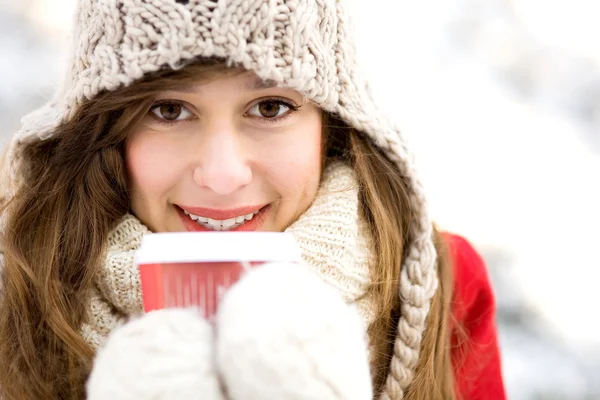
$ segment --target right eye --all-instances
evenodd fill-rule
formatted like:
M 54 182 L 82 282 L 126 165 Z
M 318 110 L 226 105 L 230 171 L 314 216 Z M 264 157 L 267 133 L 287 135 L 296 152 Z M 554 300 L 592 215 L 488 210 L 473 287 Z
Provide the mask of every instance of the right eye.
M 156 103 L 149 109 L 155 117 L 164 122 L 174 122 L 178 121 L 187 120 L 194 115 L 181 103 L 177 102 L 162 102 L 160 103 Z

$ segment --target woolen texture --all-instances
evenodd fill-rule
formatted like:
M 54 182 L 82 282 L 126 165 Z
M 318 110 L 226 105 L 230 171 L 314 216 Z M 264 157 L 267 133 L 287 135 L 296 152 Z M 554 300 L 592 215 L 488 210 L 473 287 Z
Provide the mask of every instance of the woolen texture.
M 307 400 L 371 400 L 373 396 L 366 339 L 363 322 L 355 311 L 346 304 L 339 292 L 328 285 L 310 267 L 285 263 L 274 263 L 256 269 L 246 276 L 225 295 L 217 316 L 216 325 L 216 357 L 218 368 L 229 398 L 233 400 L 277 400 L 284 399 Z
M 346 304 L 339 292 L 323 281 L 310 266 L 291 263 L 270 263 L 251 270 L 228 290 L 217 312 L 214 327 L 202 318 L 198 310 L 165 309 L 151 312 L 133 320 L 112 332 L 103 348 L 99 350 L 87 387 L 88 399 L 138 400 L 142 399 L 255 400 L 293 399 L 298 400 L 372 400 L 372 389 L 367 347 L 362 320 L 355 309 Z
M 399 399 L 412 381 L 431 300 L 438 286 L 435 268 L 436 254 L 432 239 L 432 228 L 423 191 L 399 130 L 380 113 L 369 95 L 366 81 L 359 75 L 349 20 L 343 1 L 325 0 L 188 0 L 79 0 L 75 14 L 72 55 L 67 76 L 51 101 L 45 106 L 24 118 L 22 127 L 15 137 L 8 155 L 13 183 L 18 184 L 21 145 L 26 141 L 48 139 L 58 124 L 72 118 L 81 104 L 101 92 L 131 84 L 148 73 L 164 68 L 178 69 L 200 57 L 216 57 L 254 72 L 262 78 L 299 91 L 322 108 L 337 115 L 351 126 L 369 137 L 398 167 L 407 180 L 413 218 L 410 227 L 410 243 L 401 273 L 398 294 L 402 304 L 390 372 L 383 393 L 383 399 Z
M 214 361 L 213 327 L 206 321 L 198 317 L 195 310 L 169 309 L 152 312 L 131 321 L 113 331 L 111 338 L 96 356 L 94 367 L 86 386 L 88 400 L 140 400 L 144 399 L 177 400 L 223 400 L 219 379 Z

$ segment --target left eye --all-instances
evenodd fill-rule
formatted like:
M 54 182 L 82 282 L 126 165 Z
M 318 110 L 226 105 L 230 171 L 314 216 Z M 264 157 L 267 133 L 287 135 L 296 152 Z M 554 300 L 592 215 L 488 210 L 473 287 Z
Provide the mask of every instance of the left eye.
M 169 121 L 178 121 L 188 119 L 192 114 L 186 107 L 181 104 L 175 103 L 161 103 L 153 106 L 150 111 L 158 118 L 162 120 Z
M 268 100 L 266 101 L 262 101 L 253 106 L 249 111 L 248 114 L 257 117 L 267 118 L 269 119 L 279 117 L 289 112 L 292 108 L 291 106 L 282 101 L 272 100 Z

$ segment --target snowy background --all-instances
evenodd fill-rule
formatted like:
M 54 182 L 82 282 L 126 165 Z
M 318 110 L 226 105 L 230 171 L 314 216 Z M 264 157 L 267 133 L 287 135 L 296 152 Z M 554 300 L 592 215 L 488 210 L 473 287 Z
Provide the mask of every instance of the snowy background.
M 416 155 L 435 219 L 446 229 L 467 236 L 487 260 L 498 300 L 498 315 L 506 385 L 511 399 L 600 399 L 600 255 L 600 23 L 600 2 L 593 0 L 394 0 L 348 0 L 353 5 L 361 62 L 372 83 L 373 92 L 380 104 L 402 127 Z M 5 145 L 19 124 L 20 117 L 47 100 L 61 75 L 65 60 L 65 44 L 75 0 L 0 0 L 0 145 Z

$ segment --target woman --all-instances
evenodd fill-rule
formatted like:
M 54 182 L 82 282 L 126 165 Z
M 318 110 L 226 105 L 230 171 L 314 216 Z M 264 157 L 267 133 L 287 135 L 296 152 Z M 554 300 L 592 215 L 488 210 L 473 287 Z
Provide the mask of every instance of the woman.
M 455 236 L 438 234 L 429 219 L 423 192 L 399 132 L 377 111 L 357 70 L 342 2 L 288 1 L 131 0 L 127 1 L 80 0 L 75 16 L 73 61 L 64 85 L 48 105 L 27 117 L 12 143 L 5 166 L 10 178 L 4 209 L 2 299 L 0 318 L 0 390 L 4 399 L 82 398 L 95 354 L 118 323 L 141 311 L 138 278 L 131 263 L 141 236 L 147 232 L 238 229 L 294 232 L 302 249 L 304 261 L 351 304 L 356 304 L 367 327 L 374 396 L 393 399 L 504 398 L 494 323 L 493 297 L 482 261 L 465 241 Z

